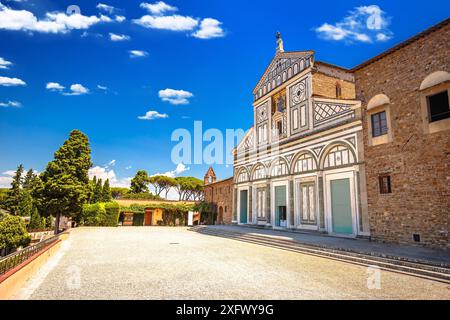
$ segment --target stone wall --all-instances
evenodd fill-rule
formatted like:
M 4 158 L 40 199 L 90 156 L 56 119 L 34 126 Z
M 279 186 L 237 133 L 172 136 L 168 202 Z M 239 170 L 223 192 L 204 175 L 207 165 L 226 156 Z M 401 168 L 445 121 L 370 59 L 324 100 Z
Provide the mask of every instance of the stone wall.
M 342 93 L 340 98 L 345 99 L 355 99 L 355 84 L 351 82 L 340 79 L 318 72 L 314 72 L 312 78 L 312 83 L 313 91 L 314 95 L 322 96 L 328 98 L 336 98 L 336 84 L 339 83 L 341 87 Z
M 228 179 L 224 180 L 211 184 L 205 186 L 205 201 L 214 204 L 217 208 L 217 223 L 232 224 L 233 198 L 233 178 Z M 223 219 L 224 220 L 220 221 L 219 211 L 223 213 Z
M 449 224 L 450 202 L 449 186 L 450 178 L 450 129 L 430 134 L 424 133 L 421 112 L 421 94 L 419 87 L 424 78 L 435 71 L 450 71 L 450 27 L 447 23 L 442 28 L 427 35 L 355 71 L 357 98 L 362 101 L 364 132 L 365 164 L 367 183 L 368 206 L 370 217 L 370 231 L 373 239 L 384 241 L 415 244 L 449 249 Z M 373 146 L 368 145 L 368 126 L 367 103 L 374 96 L 381 93 L 388 95 L 390 104 L 392 142 Z M 378 176 L 385 173 L 391 176 L 392 194 L 380 194 Z M 420 243 L 413 240 L 413 234 L 420 235 Z

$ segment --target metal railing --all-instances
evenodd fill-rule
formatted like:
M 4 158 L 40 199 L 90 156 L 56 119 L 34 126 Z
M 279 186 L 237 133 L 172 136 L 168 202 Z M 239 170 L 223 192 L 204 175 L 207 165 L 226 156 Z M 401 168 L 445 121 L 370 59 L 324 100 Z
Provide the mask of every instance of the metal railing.
M 59 240 L 60 234 L 47 239 L 40 242 L 34 245 L 29 246 L 19 251 L 17 251 L 1 258 L 0 259 L 0 276 L 1 276 L 39 252 L 43 250 L 55 242 Z

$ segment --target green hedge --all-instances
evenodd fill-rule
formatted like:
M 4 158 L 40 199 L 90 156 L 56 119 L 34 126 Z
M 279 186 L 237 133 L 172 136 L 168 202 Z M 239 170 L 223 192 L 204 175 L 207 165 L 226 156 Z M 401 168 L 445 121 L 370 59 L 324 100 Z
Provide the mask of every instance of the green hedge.
M 105 203 L 105 213 L 106 213 L 102 224 L 103 226 L 116 227 L 118 224 L 120 213 L 120 206 L 118 203 L 114 202 L 108 202 L 110 203 Z
M 108 203 L 85 204 L 83 207 L 81 224 L 87 226 L 98 226 L 117 227 L 120 213 L 120 208 L 119 204 L 114 202 Z

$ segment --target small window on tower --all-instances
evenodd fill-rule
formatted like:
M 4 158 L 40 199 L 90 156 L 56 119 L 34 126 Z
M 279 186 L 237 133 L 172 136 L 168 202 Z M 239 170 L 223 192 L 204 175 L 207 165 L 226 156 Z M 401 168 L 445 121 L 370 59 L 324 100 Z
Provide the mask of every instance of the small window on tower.
M 383 175 L 379 177 L 379 184 L 380 194 L 387 194 L 392 193 L 391 184 L 391 179 L 389 175 Z

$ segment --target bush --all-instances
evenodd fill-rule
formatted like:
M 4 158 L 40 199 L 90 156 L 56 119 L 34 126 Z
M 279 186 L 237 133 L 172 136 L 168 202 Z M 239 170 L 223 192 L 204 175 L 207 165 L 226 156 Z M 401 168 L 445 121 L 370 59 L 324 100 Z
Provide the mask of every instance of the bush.
M 24 247 L 30 244 L 31 238 L 26 229 L 26 224 L 21 218 L 17 216 L 7 215 L 0 220 L 0 250 L 5 250 L 8 252 L 22 246 Z
M 118 203 L 112 202 L 106 203 L 84 204 L 81 216 L 81 224 L 85 226 L 96 226 L 117 227 L 120 213 L 120 208 Z
M 120 207 L 118 203 L 114 202 L 110 202 L 105 204 L 105 215 L 104 219 L 102 223 L 103 226 L 116 227 L 118 224 L 120 213 Z
M 101 217 L 106 215 L 106 212 L 104 204 L 100 203 L 97 203 L 93 204 L 87 204 L 83 205 L 83 207 L 81 217 L 81 224 L 87 226 L 99 226 L 101 221 Z

